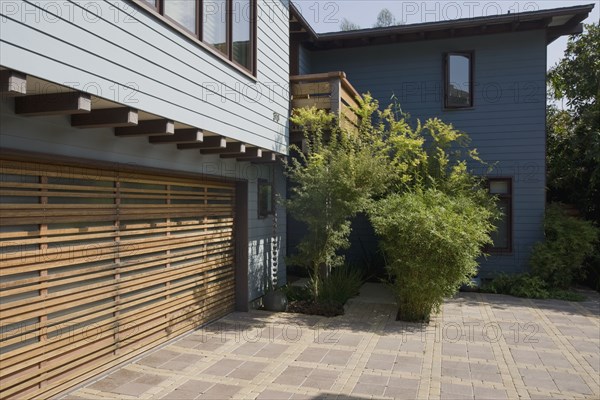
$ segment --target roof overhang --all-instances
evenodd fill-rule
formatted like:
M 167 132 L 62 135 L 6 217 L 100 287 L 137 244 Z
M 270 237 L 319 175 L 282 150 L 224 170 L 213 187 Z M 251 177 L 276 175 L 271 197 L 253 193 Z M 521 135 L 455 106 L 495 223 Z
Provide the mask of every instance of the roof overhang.
M 586 19 L 594 7 L 594 4 L 501 15 L 404 25 L 382 28 L 376 28 L 326 33 L 316 33 L 296 7 L 292 4 L 290 8 L 290 33 L 294 39 L 306 43 L 308 47 L 315 50 L 352 47 L 415 41 L 442 39 L 534 30 L 545 30 L 548 45 L 560 36 L 581 33 L 583 29 L 582 21 Z

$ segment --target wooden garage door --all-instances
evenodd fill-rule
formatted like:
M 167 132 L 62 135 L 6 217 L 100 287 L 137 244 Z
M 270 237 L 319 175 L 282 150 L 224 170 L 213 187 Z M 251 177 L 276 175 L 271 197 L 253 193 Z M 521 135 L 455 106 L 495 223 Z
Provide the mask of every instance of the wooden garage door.
M 48 397 L 184 332 L 231 312 L 234 307 L 234 185 L 205 180 L 59 165 L 0 160 L 0 236 L 1 240 L 0 297 L 1 336 L 0 347 L 0 398 L 41 396 Z

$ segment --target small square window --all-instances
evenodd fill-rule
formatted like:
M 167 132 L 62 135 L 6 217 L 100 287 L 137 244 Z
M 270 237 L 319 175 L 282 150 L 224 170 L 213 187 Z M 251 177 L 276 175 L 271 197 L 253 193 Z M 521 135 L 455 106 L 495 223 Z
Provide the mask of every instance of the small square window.
M 272 184 L 265 180 L 258 180 L 258 218 L 265 218 L 270 215 L 274 214 L 274 195 L 273 188 Z
M 444 62 L 445 66 L 444 77 L 444 107 L 447 109 L 469 108 L 473 106 L 473 67 L 472 65 L 473 55 L 469 52 L 446 53 Z

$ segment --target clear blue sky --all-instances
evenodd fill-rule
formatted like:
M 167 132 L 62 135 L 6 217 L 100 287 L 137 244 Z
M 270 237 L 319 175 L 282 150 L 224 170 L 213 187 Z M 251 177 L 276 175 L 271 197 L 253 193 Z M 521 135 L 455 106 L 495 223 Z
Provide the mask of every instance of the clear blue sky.
M 535 1 L 502 0 L 490 1 L 477 1 L 467 0 L 447 1 L 417 0 L 413 1 L 393 0 L 293 0 L 306 19 L 317 32 L 329 32 L 339 30 L 339 24 L 344 17 L 357 24 L 362 28 L 370 28 L 374 24 L 381 9 L 386 8 L 390 10 L 398 20 L 407 24 L 502 14 L 537 10 L 572 6 L 584 4 L 596 4 L 594 9 L 585 23 L 599 22 L 600 14 L 600 0 L 557 0 Z M 563 55 L 567 41 L 567 37 L 561 37 L 548 47 L 548 68 L 554 65 Z

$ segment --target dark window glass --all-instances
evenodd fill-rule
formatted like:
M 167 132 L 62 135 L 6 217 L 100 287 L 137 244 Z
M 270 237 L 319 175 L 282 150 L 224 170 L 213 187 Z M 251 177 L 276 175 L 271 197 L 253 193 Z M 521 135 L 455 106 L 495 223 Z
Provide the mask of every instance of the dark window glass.
M 202 23 L 203 27 L 203 41 L 206 43 L 211 45 L 224 54 L 228 54 L 227 37 L 227 2 L 224 0 L 212 0 L 203 2 L 203 19 Z
M 156 12 L 161 14 L 178 26 L 184 29 L 195 37 L 219 52 L 232 62 L 255 74 L 256 28 L 256 0 L 135 0 L 155 8 Z
M 465 53 L 451 53 L 446 55 L 445 88 L 445 108 L 463 108 L 472 106 L 472 58 L 471 54 Z
M 196 17 L 197 13 L 196 8 L 196 1 L 190 0 L 164 0 L 164 14 L 188 30 L 192 32 L 196 33 Z
M 258 214 L 259 218 L 266 218 L 268 215 L 273 214 L 274 201 L 273 200 L 273 192 L 272 185 L 265 180 L 258 180 Z
M 489 250 L 511 250 L 512 231 L 512 185 L 510 179 L 489 179 L 488 184 L 490 193 L 498 197 L 497 205 L 502 215 L 501 219 L 496 222 L 496 226 L 497 230 L 491 234 L 493 245 Z
M 251 0 L 233 0 L 232 19 L 232 57 L 234 61 L 251 70 L 251 48 L 252 26 L 251 21 L 252 17 Z

